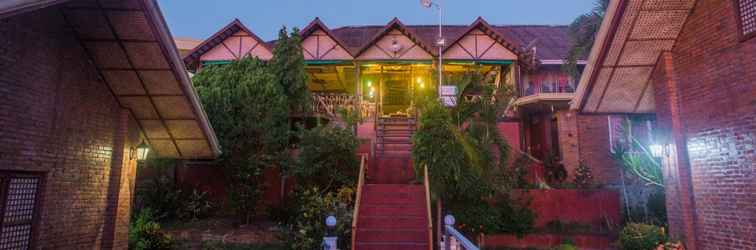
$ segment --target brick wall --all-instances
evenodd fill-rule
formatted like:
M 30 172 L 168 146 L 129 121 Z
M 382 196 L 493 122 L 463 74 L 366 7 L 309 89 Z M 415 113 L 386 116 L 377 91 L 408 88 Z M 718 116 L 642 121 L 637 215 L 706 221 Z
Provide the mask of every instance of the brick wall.
M 0 170 L 34 171 L 44 174 L 46 180 L 36 229 L 37 237 L 35 249 L 109 249 L 112 243 L 117 249 L 125 249 L 135 168 L 135 162 L 129 158 L 128 149 L 139 142 L 135 124 L 126 111 L 119 106 L 105 84 L 99 78 L 80 45 L 74 38 L 71 30 L 64 26 L 59 9 L 47 8 L 0 21 L 0 98 Z
M 620 181 L 620 167 L 616 165 L 615 161 L 611 158 L 609 144 L 609 131 L 607 115 L 585 115 L 581 114 L 576 117 L 577 122 L 579 153 L 579 159 L 585 162 L 591 169 L 596 182 L 606 184 L 618 184 Z
M 578 135 L 577 113 L 573 111 L 561 110 L 556 113 L 559 138 L 559 148 L 561 152 L 561 156 L 562 162 L 568 174 L 567 181 L 570 182 L 574 180 L 574 175 L 580 161 Z
M 673 185 L 667 186 L 669 212 L 672 233 L 688 236 L 689 245 L 695 241 L 696 249 L 756 249 L 756 169 L 754 165 L 754 141 L 756 134 L 756 39 L 741 41 L 738 35 L 734 1 L 710 0 L 699 0 L 683 29 L 673 50 L 662 62 L 667 65 L 658 67 L 656 71 L 667 71 L 666 78 L 655 73 L 656 106 L 660 125 L 668 129 L 671 155 L 665 162 L 673 169 L 666 169 Z M 690 235 L 696 235 L 696 239 L 691 239 Z

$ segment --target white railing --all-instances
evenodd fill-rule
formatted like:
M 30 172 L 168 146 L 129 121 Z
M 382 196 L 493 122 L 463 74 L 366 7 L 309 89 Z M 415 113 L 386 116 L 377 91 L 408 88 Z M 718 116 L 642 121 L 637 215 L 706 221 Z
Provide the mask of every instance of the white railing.
M 337 117 L 337 111 L 341 108 L 351 110 L 358 107 L 360 111 L 360 118 L 363 120 L 370 120 L 374 115 L 376 107 L 375 103 L 365 102 L 366 101 L 360 102 L 357 96 L 346 94 L 324 93 L 313 93 L 311 106 L 314 113 L 330 117 Z
M 479 250 L 481 249 L 469 240 L 462 234 L 454 228 L 455 219 L 452 215 L 448 215 L 444 217 L 445 228 L 444 226 L 445 232 L 444 237 L 446 241 L 442 245 L 444 250 Z
M 358 99 L 355 96 L 346 94 L 326 94 L 316 93 L 312 95 L 312 104 L 313 112 L 329 116 L 336 116 L 336 111 L 340 108 L 347 108 L 354 107 Z

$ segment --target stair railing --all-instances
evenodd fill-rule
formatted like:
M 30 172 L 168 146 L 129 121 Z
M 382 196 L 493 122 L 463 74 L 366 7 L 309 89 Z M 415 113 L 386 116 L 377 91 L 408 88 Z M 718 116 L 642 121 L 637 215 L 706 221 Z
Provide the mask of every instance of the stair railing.
M 361 154 L 360 164 L 356 194 L 355 206 L 354 208 L 352 222 L 352 249 L 356 249 L 356 235 L 357 237 L 356 231 L 358 223 L 358 218 L 361 201 L 362 191 L 363 187 L 365 183 L 365 177 L 368 167 L 366 154 Z
M 428 222 L 428 230 L 429 250 L 433 250 L 433 226 L 431 210 L 431 202 L 429 188 L 429 179 L 428 168 L 426 164 L 424 167 L 424 184 L 426 199 L 427 216 Z
M 445 245 L 444 250 L 456 249 L 459 250 L 480 250 L 480 248 L 473 243 L 462 234 L 454 228 L 454 224 L 455 220 L 452 215 L 447 215 L 444 220 L 445 225 L 444 230 L 445 228 Z

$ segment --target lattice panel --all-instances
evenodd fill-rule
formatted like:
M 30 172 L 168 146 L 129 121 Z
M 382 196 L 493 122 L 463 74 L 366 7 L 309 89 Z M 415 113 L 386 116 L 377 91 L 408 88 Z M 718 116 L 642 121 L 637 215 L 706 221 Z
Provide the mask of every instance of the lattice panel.
M 32 234 L 32 221 L 36 205 L 37 192 L 39 184 L 39 178 L 33 177 L 17 177 L 10 178 L 7 190 L 7 197 L 4 206 L 4 211 L 2 223 L 2 233 L 0 233 L 0 250 L 19 249 L 28 249 Z
M 629 37 L 631 30 L 632 25 L 640 11 L 642 6 L 641 7 L 642 1 L 638 0 L 632 0 L 628 2 L 628 5 L 623 16 L 619 27 L 614 38 L 614 41 L 608 41 L 612 44 L 607 53 L 604 63 L 605 66 L 614 66 L 617 62 L 625 40 Z
M 756 31 L 756 0 L 739 0 L 740 20 L 741 18 L 742 35 L 753 35 Z

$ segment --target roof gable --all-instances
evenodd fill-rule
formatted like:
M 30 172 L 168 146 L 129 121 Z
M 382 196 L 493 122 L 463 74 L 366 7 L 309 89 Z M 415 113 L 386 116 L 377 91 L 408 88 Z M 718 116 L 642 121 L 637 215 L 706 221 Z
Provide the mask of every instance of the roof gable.
M 352 60 L 353 58 L 352 53 L 345 48 L 347 48 L 338 38 L 333 35 L 328 27 L 317 18 L 304 29 L 300 33 L 302 37 L 302 42 L 303 54 L 306 60 Z
M 468 59 L 479 60 L 483 59 L 490 60 L 515 60 L 523 54 L 521 50 L 513 43 L 509 42 L 504 36 L 491 26 L 482 18 L 478 17 L 470 26 L 447 47 L 444 50 L 445 58 L 458 59 Z
M 428 46 L 419 39 L 415 33 L 410 30 L 396 18 L 390 22 L 366 44 L 357 52 L 358 59 L 365 60 L 390 60 L 395 59 L 418 60 L 429 60 L 433 58 L 433 53 Z
M 219 60 L 235 60 L 240 59 L 246 56 L 251 56 L 266 60 L 272 58 L 272 49 L 261 39 L 245 26 L 237 19 L 236 19 L 204 41 L 190 52 L 184 59 L 184 62 L 189 65 L 194 64 L 200 61 Z

